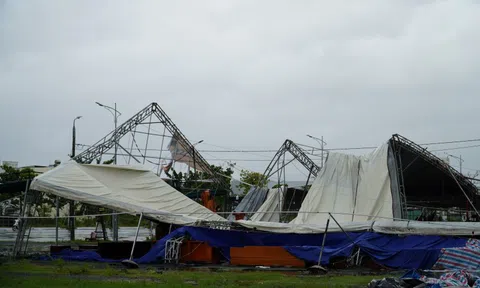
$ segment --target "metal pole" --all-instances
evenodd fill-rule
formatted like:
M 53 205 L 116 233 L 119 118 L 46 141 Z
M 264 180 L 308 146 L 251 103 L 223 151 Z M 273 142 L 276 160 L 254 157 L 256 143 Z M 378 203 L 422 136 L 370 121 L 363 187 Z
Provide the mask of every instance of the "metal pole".
M 162 168 L 161 170 L 161 164 L 160 166 L 162 154 L 164 142 L 165 135 L 166 129 L 165 125 L 164 127 L 164 130 L 162 138 L 161 146 L 159 155 L 159 164 L 157 170 L 157 175 L 160 177 L 163 170 Z
M 74 216 L 74 201 L 70 201 L 69 204 L 69 216 L 68 221 L 70 228 L 70 240 L 73 241 L 75 240 L 75 218 L 71 216 Z M 72 132 L 72 145 L 71 158 L 75 157 L 76 139 L 76 131 L 75 122 L 76 120 L 81 118 L 81 116 L 76 116 L 73 121 Z M 58 213 L 57 211 L 57 215 L 58 217 Z
M 195 153 L 195 149 L 193 146 L 192 150 L 193 158 L 194 174 L 196 174 L 196 166 Z
M 130 258 L 129 260 L 132 260 L 136 242 L 138 237 L 140 227 L 143 216 L 143 213 L 141 213 L 140 216 L 137 228 L 135 237 L 132 247 Z
M 148 129 L 146 141 L 145 145 L 144 154 L 143 164 L 145 164 L 146 159 L 147 155 L 147 151 L 149 140 L 150 133 L 151 127 L 151 122 L 152 116 L 153 114 L 150 115 L 150 120 L 148 125 Z
M 135 142 L 135 138 L 137 126 L 135 126 L 134 131 L 132 135 L 132 140 L 130 146 L 131 146 L 130 149 L 130 155 L 132 155 L 133 147 L 133 146 Z M 130 163 L 130 161 L 131 157 L 129 157 L 128 162 L 129 165 Z
M 349 239 L 354 245 L 355 243 L 355 242 L 346 232 L 333 216 L 330 212 L 328 213 L 329 215 L 335 222 L 342 231 Z
M 305 190 L 308 185 L 309 180 L 311 176 L 313 168 L 313 165 L 310 170 L 309 171 L 309 172 L 305 186 Z
M 55 238 L 56 246 L 58 246 L 58 237 L 59 229 L 58 231 L 59 225 L 58 226 L 59 209 L 59 198 L 57 195 L 56 200 L 56 215 L 55 222 L 56 230 L 56 234 Z
M 323 254 L 326 238 L 328 230 L 330 220 L 330 216 L 327 220 L 324 234 L 323 236 L 322 245 L 319 256 L 318 263 L 319 267 L 321 264 L 321 259 Z
M 71 157 L 73 158 L 75 155 L 76 135 L 75 120 L 77 119 L 76 117 L 73 121 L 72 134 L 72 148 Z M 70 240 L 73 241 L 74 241 L 75 237 L 74 224 L 74 218 L 70 217 L 68 218 L 68 222 L 70 227 Z M 69 203 L 69 216 L 72 216 L 73 216 L 74 212 L 74 203 L 75 202 L 71 201 Z
M 74 214 L 75 216 L 74 206 L 74 202 L 72 199 L 69 204 L 69 212 L 70 218 L 69 216 L 70 230 L 70 240 L 73 241 L 75 240 L 75 221 Z
M 323 135 L 321 138 L 321 168 L 323 168 L 324 162 L 324 144 Z
M 71 157 L 72 159 L 75 155 L 76 136 L 75 122 L 76 118 L 73 122 L 72 131 L 72 144 Z
M 114 118 L 114 122 L 115 128 L 114 133 L 114 142 L 115 146 L 114 151 L 114 163 L 116 166 L 117 162 L 117 128 L 117 106 L 115 102 L 114 104 L 114 113 L 115 111 Z
M 462 158 L 461 154 L 459 158 L 460 160 L 460 172 L 462 175 Z
M 117 134 L 117 105 L 115 101 L 114 106 L 114 133 L 114 164 L 117 165 L 117 152 L 118 146 L 117 141 L 118 143 Z M 118 215 L 114 214 L 116 215 L 112 215 L 113 240 L 118 242 Z

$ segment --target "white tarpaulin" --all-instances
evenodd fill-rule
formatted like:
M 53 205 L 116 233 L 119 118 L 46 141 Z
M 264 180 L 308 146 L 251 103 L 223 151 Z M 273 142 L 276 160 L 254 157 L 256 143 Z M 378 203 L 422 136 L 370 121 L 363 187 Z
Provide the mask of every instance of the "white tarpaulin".
M 389 171 L 387 166 L 388 152 L 388 144 L 384 144 L 367 157 L 362 157 L 359 166 L 359 179 L 355 204 L 353 221 L 357 222 L 377 219 L 379 217 L 393 218 L 393 213 L 392 192 L 391 192 Z
M 364 157 L 337 153 L 330 153 L 324 167 L 318 175 L 304 200 L 297 216 L 291 223 L 296 224 L 324 224 L 329 216 L 327 212 L 334 213 L 337 220 L 342 223 L 349 222 L 358 222 L 377 219 L 382 217 L 393 218 L 392 198 L 387 160 L 388 156 L 388 144 L 384 144 L 369 155 Z
M 347 155 L 336 153 L 330 153 L 324 167 L 314 181 L 304 200 L 296 218 L 291 222 L 295 224 L 313 224 L 322 225 L 326 223 L 328 216 L 325 212 L 338 213 L 346 213 L 344 214 L 334 214 L 338 222 L 349 222 L 353 220 L 351 215 L 354 209 L 358 176 L 359 157 L 352 155 Z
M 411 221 L 377 220 L 379 221 L 350 222 L 344 223 L 340 223 L 344 231 L 349 232 L 355 232 L 370 231 L 387 234 L 420 235 L 470 236 L 480 234 L 480 223 L 476 222 L 433 222 Z M 325 229 L 325 224 L 321 224 L 317 225 L 313 224 L 274 223 L 268 222 L 260 222 L 240 220 L 238 223 L 248 228 L 277 233 L 315 234 L 320 233 L 324 233 Z M 328 233 L 332 232 L 342 232 L 342 230 L 334 221 L 330 221 L 328 229 Z
M 278 188 L 274 188 L 270 189 L 268 193 L 267 198 L 260 208 L 258 210 L 251 218 L 252 222 L 253 221 L 280 222 L 280 213 L 282 209 L 283 205 L 284 191 L 283 187 Z
M 36 177 L 32 182 L 30 189 L 53 194 L 68 199 L 130 213 L 143 213 L 148 216 L 155 218 L 162 222 L 177 224 L 181 225 L 193 223 L 199 220 L 226 221 L 225 219 L 189 198 L 166 183 L 159 177 L 149 170 L 132 166 L 98 165 L 79 164 L 73 161 L 69 161 L 44 174 Z
M 326 223 L 317 225 L 315 224 L 304 224 L 282 223 L 277 223 L 257 221 L 239 220 L 238 223 L 245 227 L 262 231 L 278 233 L 284 233 L 307 234 L 316 234 L 325 232 L 325 227 Z M 350 232 L 357 231 L 366 231 L 372 228 L 373 221 L 369 221 L 365 222 L 357 223 L 352 222 L 348 223 L 341 223 L 343 229 Z M 334 221 L 330 221 L 328 233 L 332 232 L 342 232 L 342 230 Z

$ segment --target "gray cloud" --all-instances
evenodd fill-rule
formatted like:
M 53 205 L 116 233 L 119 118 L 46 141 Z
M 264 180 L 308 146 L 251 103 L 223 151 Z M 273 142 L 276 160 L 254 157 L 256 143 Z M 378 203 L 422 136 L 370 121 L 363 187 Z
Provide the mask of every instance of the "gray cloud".
M 55 1 L 39 2 L 6 0 L 0 6 L 1 31 L 0 60 L 0 160 L 18 160 L 23 164 L 46 164 L 58 158 L 65 159 L 70 150 L 71 122 L 77 114 L 85 117 L 78 122 L 78 142 L 93 143 L 112 128 L 111 115 L 93 104 L 95 100 L 109 105 L 117 101 L 123 121 L 151 102 L 158 102 L 189 138 L 206 140 L 203 149 L 216 149 L 207 143 L 228 147 L 277 149 L 286 138 L 314 145 L 304 134 L 324 135 L 330 147 L 368 146 L 381 144 L 394 133 L 400 133 L 418 142 L 476 138 L 479 133 L 477 126 L 480 61 L 477 53 L 480 49 L 480 6 L 469 1 L 364 1 L 355 4 L 350 1 L 169 1 Z M 467 159 L 463 167 L 480 168 L 478 148 L 453 151 Z M 260 171 L 264 169 L 268 162 L 238 162 L 241 166 Z M 262 156 L 232 155 L 230 157 L 258 158 Z

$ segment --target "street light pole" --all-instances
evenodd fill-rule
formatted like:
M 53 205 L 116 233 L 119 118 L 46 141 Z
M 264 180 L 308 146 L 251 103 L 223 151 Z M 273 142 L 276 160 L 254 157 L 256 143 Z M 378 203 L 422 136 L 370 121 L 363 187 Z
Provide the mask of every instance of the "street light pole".
M 323 136 L 320 138 L 315 137 L 308 134 L 306 136 L 317 141 L 320 144 L 321 148 L 321 168 L 323 168 L 324 162 L 324 145 L 328 144 L 322 139 L 324 139 Z
M 117 132 L 117 121 L 118 117 L 122 114 L 117 110 L 117 105 L 118 104 L 114 103 L 114 108 L 111 107 L 107 105 L 102 104 L 98 102 L 95 102 L 97 105 L 106 109 L 113 115 L 114 119 L 114 124 L 115 128 L 113 138 L 114 136 L 114 156 L 113 160 L 115 165 L 117 164 L 118 139 Z M 118 215 L 114 214 L 112 217 L 112 219 L 113 241 L 118 241 Z
M 74 206 L 74 201 L 70 201 L 69 204 L 69 213 L 70 217 L 67 219 L 69 219 L 70 227 L 70 237 L 71 241 L 75 241 L 75 222 L 74 213 L 75 215 Z M 71 158 L 75 157 L 76 137 L 76 129 L 75 124 L 76 120 L 77 120 L 83 117 L 82 116 L 78 116 L 73 119 L 72 133 L 72 145 Z M 57 219 L 56 221 L 58 222 L 59 211 L 58 198 L 57 196 L 56 205 L 56 211 Z M 57 222 L 56 229 L 56 238 L 58 241 L 58 224 Z
M 114 164 L 117 164 L 117 156 L 118 146 L 117 142 L 118 142 L 116 130 L 117 130 L 117 121 L 119 116 L 121 116 L 121 114 L 117 109 L 117 105 L 118 104 L 114 103 L 114 108 L 111 107 L 107 105 L 102 104 L 98 102 L 95 102 L 97 105 L 106 109 L 111 113 L 114 118 L 114 128 L 115 126 L 114 135 Z
M 115 134 L 115 138 L 114 159 L 114 163 L 116 166 L 117 162 L 117 147 L 118 149 L 117 140 L 117 131 L 116 133 L 117 127 L 117 109 L 117 105 L 115 101 L 114 106 L 115 107 L 114 109 L 115 113 L 114 118 Z
M 196 174 L 196 162 L 195 151 L 195 147 L 193 146 L 197 146 L 196 145 L 201 143 L 205 140 L 201 140 L 196 143 L 192 145 L 193 162 L 194 168 L 194 174 Z
M 76 139 L 76 132 L 75 121 L 83 117 L 82 116 L 78 116 L 73 119 L 72 133 L 72 145 L 71 158 L 75 157 L 75 153 Z
M 446 153 L 445 153 L 446 155 L 454 158 L 458 160 L 459 160 L 459 168 L 460 170 L 459 171 L 462 175 L 462 163 L 464 160 L 463 161 L 461 154 L 459 157 L 457 156 Z

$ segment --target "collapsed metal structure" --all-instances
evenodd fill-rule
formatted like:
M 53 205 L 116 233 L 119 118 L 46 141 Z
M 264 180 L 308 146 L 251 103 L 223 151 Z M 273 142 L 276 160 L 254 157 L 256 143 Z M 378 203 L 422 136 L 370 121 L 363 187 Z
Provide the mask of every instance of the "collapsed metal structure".
M 391 173 L 391 179 L 396 182 L 399 191 L 401 207 L 401 218 L 407 219 L 407 211 L 409 207 L 419 207 L 435 209 L 437 208 L 444 209 L 465 207 L 468 212 L 469 209 L 478 210 L 480 203 L 480 199 L 477 188 L 468 177 L 462 174 L 438 157 L 425 148 L 398 134 L 394 134 L 389 141 L 390 150 L 393 155 L 392 159 L 395 163 L 389 163 L 389 170 L 397 173 Z
M 95 160 L 98 160 L 116 145 L 129 156 L 128 163 L 132 157 L 137 163 L 141 163 L 138 158 L 143 158 L 143 164 L 149 158 L 147 155 L 149 141 L 151 136 L 160 136 L 165 137 L 165 134 L 161 135 L 156 134 L 151 131 L 151 124 L 162 124 L 166 129 L 183 149 L 194 160 L 194 168 L 198 168 L 204 171 L 211 176 L 215 184 L 224 188 L 229 186 L 221 175 L 217 174 L 203 157 L 196 149 L 195 147 L 166 114 L 157 103 L 152 103 L 143 109 L 112 131 L 98 141 L 87 149 L 76 156 L 73 159 L 79 163 L 90 163 Z M 143 154 L 135 140 L 136 134 L 146 134 L 146 139 L 145 148 Z M 120 144 L 120 139 L 130 133 L 133 136 L 129 150 Z M 136 130 L 140 125 L 148 125 L 148 131 L 144 133 Z M 140 154 L 140 156 L 133 154 L 133 148 L 134 144 Z M 160 147 L 160 156 L 156 158 L 160 161 L 154 164 L 160 166 L 161 154 L 163 147 Z M 152 121 L 153 116 L 157 119 Z M 148 122 L 143 122 L 147 120 L 148 118 Z
M 287 139 L 285 141 L 276 153 L 264 172 L 264 175 L 267 179 L 274 175 L 277 172 L 295 160 L 296 160 L 306 168 L 309 171 L 308 180 L 312 174 L 315 178 L 320 170 L 320 167 L 311 159 L 307 155 L 304 150 L 291 140 Z M 285 163 L 285 155 L 288 151 L 294 158 Z M 280 163 L 282 156 L 284 161 L 278 169 L 274 171 L 275 167 Z

